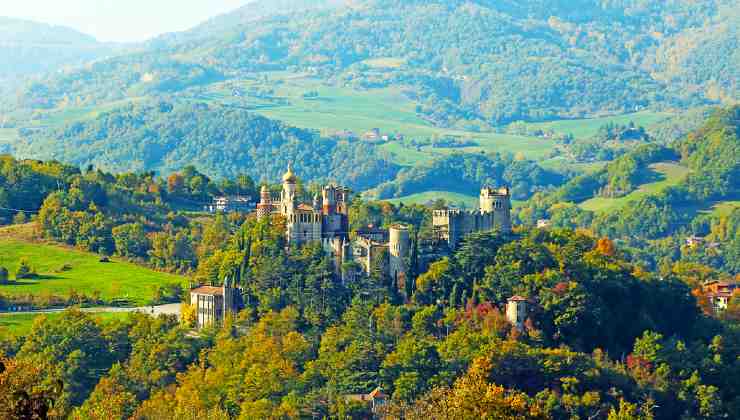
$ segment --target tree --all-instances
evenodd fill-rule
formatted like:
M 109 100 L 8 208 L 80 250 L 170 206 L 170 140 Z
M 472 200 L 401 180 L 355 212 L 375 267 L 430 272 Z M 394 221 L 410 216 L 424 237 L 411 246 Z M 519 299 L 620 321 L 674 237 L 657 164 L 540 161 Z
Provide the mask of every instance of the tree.
M 121 225 L 112 229 L 112 235 L 115 245 L 116 251 L 120 256 L 132 258 L 142 258 L 146 257 L 150 247 L 150 243 L 143 226 L 141 223 L 134 223 Z
M 9 273 L 7 269 L 7 268 L 0 266 L 0 285 L 4 285 L 8 284 L 9 280 Z
M 16 280 L 33 278 L 37 275 L 26 258 L 21 258 L 17 269 L 15 275 Z

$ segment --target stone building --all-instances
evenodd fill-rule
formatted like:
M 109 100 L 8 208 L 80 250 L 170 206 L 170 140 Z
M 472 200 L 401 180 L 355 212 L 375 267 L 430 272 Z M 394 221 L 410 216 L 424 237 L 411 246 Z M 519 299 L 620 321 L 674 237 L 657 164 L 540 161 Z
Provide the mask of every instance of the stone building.
M 250 196 L 223 196 L 214 198 L 212 204 L 208 205 L 206 209 L 212 213 L 220 212 L 225 213 L 236 213 L 234 212 L 247 213 L 254 210 L 254 203 Z
M 433 215 L 433 226 L 438 239 L 447 242 L 451 249 L 455 248 L 463 237 L 471 233 L 496 229 L 506 232 L 511 232 L 511 197 L 510 190 L 506 187 L 497 190 L 487 187 L 481 190 L 479 210 L 467 211 L 459 209 L 450 209 L 434 210 Z
M 339 245 L 348 241 L 349 235 L 348 202 L 349 192 L 347 188 L 331 184 L 323 188 L 321 197 L 315 196 L 312 203 L 301 203 L 296 196 L 297 178 L 289 164 L 287 172 L 283 176 L 282 190 L 279 198 L 273 198 L 266 186 L 261 188 L 260 201 L 257 205 L 257 217 L 263 217 L 276 213 L 285 217 L 287 230 L 286 235 L 288 242 L 294 244 L 301 244 L 316 241 L 322 242 L 327 249 L 335 249 L 337 240 Z
M 297 178 L 289 164 L 287 172 L 282 176 L 282 189 L 279 197 L 272 197 L 267 187 L 262 187 L 260 201 L 257 205 L 257 217 L 265 217 L 276 212 L 286 218 L 286 239 L 291 244 L 299 245 L 311 242 L 320 242 L 325 250 L 333 255 L 336 260 L 337 273 L 350 254 L 348 209 L 349 189 L 332 184 L 323 187 L 321 197 L 315 195 L 312 203 L 299 202 L 296 192 L 297 188 Z
M 238 289 L 232 286 L 228 278 L 226 278 L 222 287 L 208 286 L 202 286 L 195 288 L 190 291 L 191 303 L 196 309 L 196 327 L 201 328 L 212 326 L 217 326 L 223 323 L 224 318 L 230 314 L 234 314 L 238 312 L 239 297 Z
M 400 224 L 395 224 L 387 230 L 374 228 L 361 229 L 357 231 L 357 238 L 353 241 L 352 252 L 352 258 L 361 265 L 366 274 L 370 274 L 374 260 L 387 250 L 388 254 L 387 266 L 389 276 L 398 281 L 404 278 L 408 271 L 407 262 L 411 248 L 411 241 L 408 227 Z

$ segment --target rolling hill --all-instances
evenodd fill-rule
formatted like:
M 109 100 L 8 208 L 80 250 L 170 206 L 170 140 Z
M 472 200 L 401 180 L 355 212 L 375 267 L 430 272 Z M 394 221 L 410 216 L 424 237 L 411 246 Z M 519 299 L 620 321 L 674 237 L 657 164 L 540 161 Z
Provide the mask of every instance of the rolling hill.
M 66 27 L 50 25 L 12 18 L 0 17 L 0 82 L 19 77 L 56 71 L 67 66 L 75 66 L 94 59 L 100 58 L 114 51 L 114 46 L 99 43 L 95 38 Z
M 188 32 L 154 40 L 149 49 L 73 73 L 49 78 L 40 89 L 27 89 L 22 96 L 27 101 L 43 91 L 55 106 L 69 93 L 93 103 L 135 95 L 179 92 L 224 78 L 239 80 L 256 73 L 276 71 L 308 72 L 333 85 L 369 89 L 396 87 L 417 104 L 417 113 L 438 126 L 500 125 L 517 120 L 537 121 L 630 112 L 646 108 L 682 108 L 705 103 L 732 102 L 738 98 L 738 56 L 736 24 L 738 13 L 731 0 L 680 0 L 657 4 L 637 0 L 496 2 L 484 0 L 427 1 L 401 0 L 327 1 L 315 3 L 295 0 L 277 2 L 257 1 L 233 13 L 218 17 Z M 73 81 L 77 78 L 86 80 L 84 86 Z

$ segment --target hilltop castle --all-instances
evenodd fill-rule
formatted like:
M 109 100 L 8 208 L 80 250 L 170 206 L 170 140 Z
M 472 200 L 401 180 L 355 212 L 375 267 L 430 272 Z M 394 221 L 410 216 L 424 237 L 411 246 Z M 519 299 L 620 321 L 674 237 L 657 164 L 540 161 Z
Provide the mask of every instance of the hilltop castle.
M 290 166 L 282 178 L 282 189 L 280 195 L 273 197 L 266 185 L 262 187 L 256 213 L 260 219 L 277 213 L 286 219 L 286 239 L 291 244 L 299 245 L 311 242 L 320 242 L 326 252 L 333 256 L 336 275 L 349 282 L 361 271 L 370 274 L 378 257 L 384 255 L 385 271 L 399 288 L 405 287 L 412 244 L 408 226 L 395 224 L 388 229 L 382 229 L 371 226 L 357 230 L 354 239 L 350 241 L 349 228 L 349 189 L 332 184 L 325 186 L 320 197 L 315 195 L 312 203 L 300 203 L 297 197 L 297 178 Z M 511 232 L 511 196 L 508 188 L 493 189 L 485 187 L 481 191 L 479 209 L 472 211 L 456 209 L 434 210 L 433 217 L 434 239 L 421 250 L 418 256 L 421 260 L 431 261 L 449 254 L 467 234 L 494 229 Z M 201 327 L 220 323 L 227 314 L 234 312 L 239 305 L 236 290 L 227 279 L 222 287 L 203 286 L 191 291 L 191 300 L 197 309 L 197 326 Z M 356 269 L 345 272 L 341 269 L 347 261 L 357 263 Z
M 506 186 L 497 190 L 486 187 L 481 190 L 480 199 L 480 209 L 473 211 L 466 211 L 458 209 L 452 209 L 434 210 L 433 215 L 433 224 L 437 238 L 447 242 L 450 248 L 454 249 L 462 238 L 470 233 L 497 229 L 507 233 L 511 231 L 511 196 L 510 191 Z
M 299 203 L 296 196 L 297 178 L 290 164 L 282 179 L 282 190 L 279 197 L 273 197 L 266 186 L 262 187 L 257 212 L 258 218 L 276 213 L 286 218 L 286 236 L 289 243 L 298 245 L 310 242 L 321 242 L 325 250 L 335 256 L 337 267 L 350 260 L 357 261 L 369 274 L 373 256 L 387 250 L 389 254 L 388 268 L 392 277 L 402 276 L 406 271 L 405 262 L 411 247 L 408 226 L 394 225 L 389 230 L 377 229 L 363 229 L 358 231 L 354 242 L 350 244 L 348 203 L 350 193 L 348 188 L 330 184 L 323 188 L 321 197 L 315 195 L 312 203 Z M 433 215 L 433 226 L 437 240 L 447 243 L 449 249 L 454 249 L 462 238 L 469 233 L 497 229 L 507 233 L 511 231 L 511 192 L 507 187 L 496 189 L 486 187 L 481 190 L 479 209 L 472 211 L 457 209 L 434 210 Z
M 296 196 L 296 187 L 297 179 L 290 164 L 287 171 L 283 176 L 282 190 L 279 198 L 273 198 L 266 186 L 263 186 L 260 195 L 260 201 L 257 205 L 257 215 L 261 218 L 274 213 L 282 215 L 286 220 L 286 236 L 289 243 L 299 245 L 310 242 L 321 242 L 324 248 L 338 259 L 338 267 L 347 260 L 350 248 L 349 241 L 349 224 L 348 207 L 349 189 L 332 184 L 324 187 L 322 191 L 322 197 L 315 195 L 312 203 L 299 203 Z

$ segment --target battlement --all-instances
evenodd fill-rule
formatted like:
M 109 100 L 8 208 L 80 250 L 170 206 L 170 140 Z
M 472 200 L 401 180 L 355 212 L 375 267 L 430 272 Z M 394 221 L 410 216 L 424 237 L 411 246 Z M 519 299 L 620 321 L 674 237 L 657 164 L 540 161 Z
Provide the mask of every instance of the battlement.
M 506 187 L 493 188 L 488 186 L 481 189 L 481 197 L 510 197 L 510 188 Z

